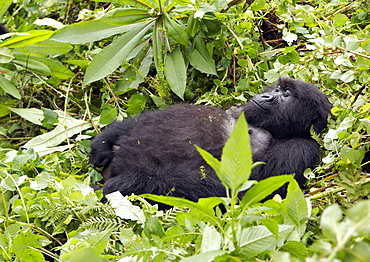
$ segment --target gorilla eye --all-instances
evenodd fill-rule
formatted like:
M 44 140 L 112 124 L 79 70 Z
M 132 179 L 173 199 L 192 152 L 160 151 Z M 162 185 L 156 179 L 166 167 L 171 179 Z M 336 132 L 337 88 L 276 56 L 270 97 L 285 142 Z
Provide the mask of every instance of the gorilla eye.
M 286 90 L 283 92 L 283 96 L 286 97 L 290 96 L 291 92 L 290 90 Z
M 248 132 L 248 133 L 250 136 L 253 132 L 253 130 L 249 129 Z

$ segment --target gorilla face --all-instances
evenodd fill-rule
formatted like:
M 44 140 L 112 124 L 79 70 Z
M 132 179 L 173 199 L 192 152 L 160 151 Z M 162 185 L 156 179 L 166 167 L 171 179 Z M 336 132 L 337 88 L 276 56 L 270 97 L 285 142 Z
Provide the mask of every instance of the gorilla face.
M 253 155 L 261 154 L 270 146 L 273 141 L 273 138 L 271 134 L 267 130 L 253 126 L 254 125 L 249 125 L 248 128 L 249 137 Z
M 315 85 L 295 79 L 280 78 L 275 85 L 269 86 L 260 94 L 251 99 L 243 109 L 245 112 L 247 120 L 249 123 L 267 130 L 276 138 L 288 138 L 293 136 L 306 137 L 310 137 L 310 128 L 313 124 L 315 132 L 319 133 L 326 126 L 328 113 L 332 107 L 325 94 L 318 90 Z

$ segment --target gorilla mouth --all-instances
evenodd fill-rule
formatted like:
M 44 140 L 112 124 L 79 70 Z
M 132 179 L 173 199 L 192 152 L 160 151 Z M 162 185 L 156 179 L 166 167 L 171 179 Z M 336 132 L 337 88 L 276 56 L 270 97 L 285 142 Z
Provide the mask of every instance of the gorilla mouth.
M 268 110 L 259 103 L 253 99 L 249 100 L 255 104 L 255 105 L 261 109 L 266 112 L 268 112 Z

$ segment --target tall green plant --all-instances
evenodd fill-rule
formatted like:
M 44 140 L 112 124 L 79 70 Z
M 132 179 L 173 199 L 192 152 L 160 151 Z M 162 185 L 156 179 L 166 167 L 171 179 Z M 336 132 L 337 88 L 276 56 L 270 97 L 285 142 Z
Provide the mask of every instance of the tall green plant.
M 148 73 L 153 62 L 159 79 L 163 86 L 168 85 L 177 96 L 183 99 L 186 86 L 186 76 L 188 61 L 195 68 L 204 73 L 216 75 L 215 64 L 202 40 L 198 37 L 193 37 L 200 29 L 200 18 L 194 18 L 193 9 L 186 6 L 191 5 L 191 1 L 149 1 L 119 0 L 115 3 L 133 7 L 116 8 L 110 11 L 98 20 L 82 22 L 65 27 L 54 34 L 51 39 L 57 41 L 75 44 L 79 44 L 96 41 L 115 35 L 120 35 L 113 42 L 98 53 L 93 59 L 87 68 L 83 84 L 87 85 L 108 76 L 126 60 L 130 60 L 138 67 L 125 69 L 121 78 L 129 78 L 140 81 L 129 82 L 115 90 L 115 94 L 120 94 L 130 88 L 136 88 Z M 180 14 L 192 21 L 192 27 L 190 32 L 182 23 L 184 19 L 176 19 Z M 174 10 L 175 5 L 183 7 L 184 11 Z

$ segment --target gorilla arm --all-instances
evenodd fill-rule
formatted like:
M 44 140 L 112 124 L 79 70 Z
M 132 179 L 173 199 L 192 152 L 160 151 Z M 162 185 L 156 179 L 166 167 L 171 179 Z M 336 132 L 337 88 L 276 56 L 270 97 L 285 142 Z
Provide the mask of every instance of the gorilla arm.
M 254 168 L 250 180 L 262 180 L 272 176 L 288 174 L 295 174 L 295 178 L 301 188 L 305 185 L 306 179 L 303 174 L 306 168 L 312 168 L 319 162 L 319 147 L 316 141 L 310 138 L 292 138 L 286 139 L 276 140 L 273 145 L 263 152 L 255 154 L 253 158 L 256 161 L 261 161 L 267 163 Z M 279 194 L 284 198 L 286 194 L 286 185 L 275 192 Z

